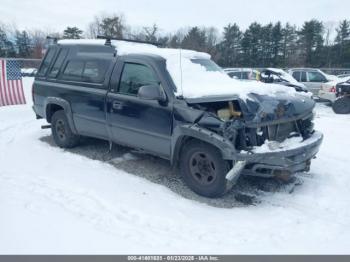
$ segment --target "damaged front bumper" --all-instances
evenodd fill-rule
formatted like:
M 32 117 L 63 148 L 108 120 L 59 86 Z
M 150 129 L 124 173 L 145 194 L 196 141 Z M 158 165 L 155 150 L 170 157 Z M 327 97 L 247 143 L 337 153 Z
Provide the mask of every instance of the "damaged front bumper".
M 322 133 L 315 131 L 309 138 L 292 146 L 287 148 L 280 147 L 274 150 L 271 150 L 267 152 L 256 153 L 248 152 L 242 152 L 233 154 L 233 167 L 226 176 L 227 180 L 234 181 L 241 175 L 250 175 L 264 177 L 270 177 L 286 175 L 290 175 L 297 172 L 308 171 L 310 168 L 311 159 L 314 158 L 318 151 L 323 139 Z

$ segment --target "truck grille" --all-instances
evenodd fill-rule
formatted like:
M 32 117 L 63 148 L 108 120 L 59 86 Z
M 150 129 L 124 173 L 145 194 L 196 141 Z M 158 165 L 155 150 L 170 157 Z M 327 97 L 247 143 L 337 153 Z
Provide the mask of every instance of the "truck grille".
M 302 136 L 305 140 L 313 133 L 313 129 L 312 116 L 311 118 L 306 119 L 288 122 L 277 124 L 264 126 L 257 128 L 242 128 L 237 134 L 236 138 L 235 143 L 236 148 L 242 150 L 248 150 L 255 146 L 261 146 L 267 140 L 272 141 L 276 141 L 281 142 L 290 137 L 295 136 Z M 229 139 L 233 142 L 235 141 Z
M 289 122 L 285 123 L 268 126 L 267 129 L 267 136 L 268 140 L 281 142 L 290 136 L 290 134 L 294 132 L 296 133 L 297 132 L 296 123 L 294 122 Z

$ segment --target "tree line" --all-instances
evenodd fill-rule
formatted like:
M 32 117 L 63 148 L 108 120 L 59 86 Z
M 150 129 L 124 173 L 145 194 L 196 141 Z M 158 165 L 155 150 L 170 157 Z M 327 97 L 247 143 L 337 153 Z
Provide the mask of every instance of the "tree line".
M 140 40 L 159 43 L 165 47 L 191 49 L 211 53 L 213 60 L 223 67 L 295 67 L 299 66 L 318 67 L 350 67 L 350 20 L 343 20 L 337 25 L 335 39 L 330 39 L 330 29 L 321 21 L 315 20 L 305 21 L 301 27 L 287 23 L 276 22 L 263 25 L 257 22 L 252 22 L 246 30 L 241 29 L 237 23 L 229 24 L 223 28 L 221 34 L 216 27 L 202 27 L 196 26 L 188 28 L 183 28 L 174 33 L 163 32 L 156 24 L 148 27 L 137 28 L 127 25 L 123 15 L 110 15 L 106 16 L 96 16 L 85 31 L 75 26 L 69 26 L 62 32 L 47 32 L 40 30 L 31 31 L 12 29 L 0 22 L 0 57 L 41 58 L 45 47 L 47 35 L 59 38 L 71 39 L 90 38 L 95 38 L 99 35 Z

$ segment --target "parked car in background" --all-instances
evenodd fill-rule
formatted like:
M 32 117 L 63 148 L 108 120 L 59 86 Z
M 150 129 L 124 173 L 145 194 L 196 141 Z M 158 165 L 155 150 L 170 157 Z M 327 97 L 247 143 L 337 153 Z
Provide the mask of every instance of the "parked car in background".
M 303 83 L 309 91 L 313 93 L 314 96 L 318 96 L 319 91 L 321 88 L 322 84 L 339 79 L 335 76 L 329 75 L 325 73 L 318 69 L 304 68 L 299 68 L 297 69 L 291 69 L 287 72 L 290 74 L 299 82 Z
M 340 114 L 349 114 L 350 112 L 350 80 L 349 78 L 346 82 L 342 82 L 337 84 L 336 87 L 336 99 L 333 103 L 332 107 L 335 113 Z
M 333 103 L 336 99 L 337 98 L 336 93 L 336 85 L 347 81 L 350 80 L 350 76 L 347 77 L 339 78 L 338 79 L 338 80 L 331 81 L 323 84 L 321 85 L 321 89 L 319 90 L 318 97 L 323 100 L 329 101 Z
M 259 80 L 259 71 L 254 69 L 248 68 L 227 68 L 223 70 L 232 78 L 240 80 Z
M 283 70 L 282 69 L 272 68 L 267 68 L 260 71 L 260 81 L 261 81 L 265 83 L 275 83 L 295 88 L 297 92 L 308 92 L 307 89 L 304 84 L 297 81 L 289 74 Z
M 342 75 L 337 75 L 338 78 L 341 78 L 350 77 L 350 74 L 340 74 Z

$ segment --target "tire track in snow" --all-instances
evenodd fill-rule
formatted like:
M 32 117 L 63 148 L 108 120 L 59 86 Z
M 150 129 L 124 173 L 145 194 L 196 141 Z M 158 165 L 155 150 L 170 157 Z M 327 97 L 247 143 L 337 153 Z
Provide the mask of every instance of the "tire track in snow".
M 134 241 L 138 241 L 139 237 L 146 234 L 146 227 L 148 231 L 147 236 L 148 240 L 150 236 L 155 239 L 149 241 L 151 245 L 157 241 L 159 234 L 170 235 L 175 238 L 184 240 L 192 239 L 194 240 L 207 238 L 216 234 L 220 235 L 224 232 L 214 232 L 217 230 L 206 227 L 197 227 L 192 224 L 188 227 L 176 225 L 176 227 L 172 227 L 173 222 L 162 219 L 156 219 L 153 215 L 152 218 L 142 213 L 142 220 L 139 213 L 129 211 L 130 209 L 122 208 L 118 210 L 113 209 L 109 204 L 103 204 L 107 202 L 101 199 L 92 192 L 87 191 L 81 188 L 77 188 L 73 189 L 66 185 L 61 185 L 42 177 L 34 179 L 29 179 L 25 176 L 18 176 L 0 175 L 1 185 L 10 185 L 23 193 L 23 190 L 41 197 L 46 200 L 56 204 L 71 214 L 88 222 L 93 225 L 99 230 L 106 233 L 120 236 Z M 205 240 L 207 241 L 218 242 L 219 236 Z M 155 234 L 148 234 L 150 230 Z M 27 203 L 28 207 L 32 203 Z M 131 234 L 124 232 L 132 232 Z M 189 232 L 186 234 L 183 232 Z
M 26 121 L 11 125 L 4 128 L 0 130 L 0 135 L 6 139 L 2 139 L 1 138 L 0 143 L 4 143 L 7 145 L 11 144 L 15 139 L 17 135 L 21 132 L 24 132 L 26 129 L 30 124 L 34 124 L 36 123 L 35 120 L 28 120 L 30 121 Z M 11 134 L 9 136 L 8 134 L 11 130 Z
M 280 207 L 285 208 L 290 208 L 300 213 L 304 216 L 311 217 L 316 220 L 321 220 L 326 222 L 330 224 L 335 224 L 345 227 L 349 227 L 349 224 L 342 220 L 339 220 L 339 216 L 336 214 L 332 215 L 332 214 L 328 212 L 324 212 L 320 216 L 320 210 L 315 211 L 313 206 L 307 205 L 303 205 L 300 200 L 301 199 L 296 200 L 292 200 L 292 198 L 287 198 L 287 194 L 277 193 L 279 192 L 269 193 L 265 193 L 265 192 L 259 196 L 263 203 L 266 203 L 272 206 Z

